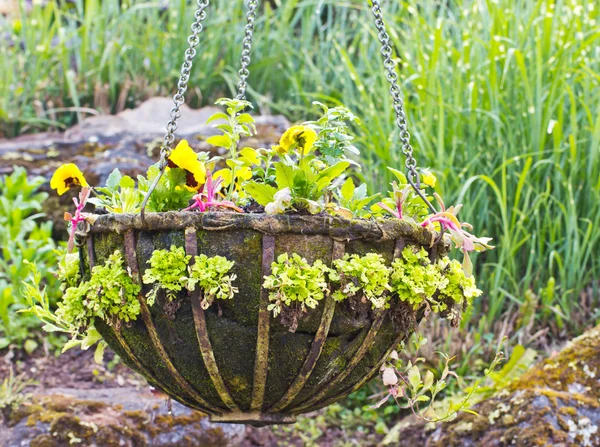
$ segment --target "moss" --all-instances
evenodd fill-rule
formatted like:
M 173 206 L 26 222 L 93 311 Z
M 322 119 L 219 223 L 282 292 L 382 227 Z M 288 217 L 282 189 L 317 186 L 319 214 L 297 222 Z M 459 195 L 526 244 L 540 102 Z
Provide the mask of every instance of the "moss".
M 558 354 L 538 364 L 495 396 L 477 405 L 474 409 L 480 416 L 462 414 L 455 420 L 439 426 L 435 437 L 427 439 L 422 423 L 415 422 L 397 434 L 406 444 L 426 444 L 432 447 L 474 445 L 523 446 L 546 446 L 551 445 L 580 446 L 585 445 L 585 427 L 600 426 L 600 389 L 597 385 L 597 376 L 600 372 L 600 326 L 572 341 Z M 597 432 L 592 435 L 589 445 L 600 445 L 600 438 Z M 467 432 L 459 429 L 469 423 L 471 430 Z
M 243 411 L 249 408 L 252 395 L 256 349 L 258 313 L 262 280 L 261 266 L 263 229 L 273 229 L 276 234 L 276 250 L 296 252 L 310 260 L 321 259 L 327 265 L 331 264 L 333 237 L 348 240 L 346 252 L 362 254 L 373 252 L 381 253 L 388 263 L 392 260 L 394 249 L 394 238 L 407 232 L 414 233 L 414 229 L 400 228 L 398 224 L 390 222 L 374 225 L 360 221 L 350 223 L 333 218 L 321 219 L 315 228 L 305 224 L 317 218 L 287 217 L 260 220 L 245 216 L 222 216 L 226 213 L 187 216 L 189 213 L 168 213 L 163 216 L 164 231 L 136 230 L 138 264 L 143 275 L 147 261 L 156 249 L 167 249 L 172 245 L 183 247 L 185 225 L 195 224 L 197 230 L 198 252 L 210 256 L 225 256 L 236 263 L 231 271 L 239 277 L 233 284 L 240 289 L 232 300 L 219 300 L 205 312 L 207 328 L 219 372 L 235 402 Z M 220 408 L 223 404 L 209 377 L 199 350 L 189 297 L 183 292 L 177 295 L 182 304 L 173 319 L 169 319 L 159 306 L 152 306 L 150 313 L 159 338 L 175 368 L 204 398 Z M 337 303 L 329 334 L 315 367 L 305 386 L 291 406 L 297 405 L 323 388 L 347 366 L 360 347 L 373 321 L 373 315 L 356 315 L 341 303 Z M 302 366 L 320 323 L 323 307 L 322 302 L 313 310 L 308 310 L 295 334 L 289 334 L 287 329 L 272 319 L 271 326 L 267 388 L 272 391 L 267 397 L 266 406 L 276 402 L 288 388 Z M 192 401 L 192 397 L 183 392 L 152 345 L 145 323 L 139 319 L 121 330 L 122 334 L 134 355 L 150 374 L 149 382 L 186 401 Z M 391 312 L 385 319 L 379 333 L 354 371 L 330 393 L 342 396 L 367 375 L 372 374 L 376 366 L 390 346 L 407 328 L 394 323 Z M 123 236 L 96 233 L 98 262 L 113 250 L 122 246 Z M 136 369 L 135 364 L 118 344 L 112 329 L 99 323 L 97 329 L 130 367 Z M 106 222 L 110 227 L 98 227 L 122 231 L 121 222 Z M 301 234 L 300 226 L 309 230 L 309 234 Z M 125 216 L 119 220 L 138 219 Z M 293 234 L 284 233 L 283 228 L 289 229 Z M 350 231 L 347 225 L 355 225 Z M 146 285 L 143 294 L 150 289 Z M 157 216 L 147 215 L 152 220 Z

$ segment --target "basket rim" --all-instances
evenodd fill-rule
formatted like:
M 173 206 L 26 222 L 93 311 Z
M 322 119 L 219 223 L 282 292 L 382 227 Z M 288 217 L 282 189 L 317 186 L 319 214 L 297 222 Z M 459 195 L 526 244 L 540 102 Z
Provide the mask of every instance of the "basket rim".
M 349 241 L 359 239 L 378 241 L 388 241 L 402 238 L 414 241 L 424 246 L 442 245 L 449 246 L 448 238 L 443 238 L 435 244 L 438 233 L 422 227 L 417 223 L 393 218 L 385 218 L 378 220 L 360 218 L 350 219 L 334 216 L 312 215 L 269 215 L 262 213 L 251 213 L 209 212 L 205 213 L 174 211 L 159 213 L 147 213 L 143 222 L 140 214 L 125 213 L 121 214 L 88 215 L 88 221 L 92 224 L 83 232 L 78 232 L 81 237 L 89 233 L 123 233 L 128 230 L 147 231 L 159 231 L 182 230 L 191 227 L 201 230 L 215 231 L 252 230 L 265 234 L 277 235 L 282 234 L 324 235 L 335 239 Z

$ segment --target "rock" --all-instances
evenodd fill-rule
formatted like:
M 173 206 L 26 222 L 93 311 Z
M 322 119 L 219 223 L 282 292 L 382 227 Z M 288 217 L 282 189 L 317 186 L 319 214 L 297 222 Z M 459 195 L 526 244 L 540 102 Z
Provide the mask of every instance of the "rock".
M 583 447 L 600 445 L 600 325 L 567 344 L 560 352 L 537 365 L 528 372 L 492 397 L 478 404 L 473 408 L 480 416 L 464 413 L 451 422 L 440 424 L 432 431 L 425 431 L 425 424 L 412 418 L 407 419 L 393 429 L 383 445 L 397 445 L 400 439 L 404 445 L 479 447 L 525 446 L 546 446 Z
M 141 392 L 134 388 L 121 388 L 90 389 L 88 390 L 61 388 L 48 389 L 32 397 L 31 401 L 12 412 L 6 425 L 0 425 L 0 445 L 7 447 L 29 446 L 34 447 L 55 447 L 73 445 L 98 446 L 151 446 L 178 447 L 239 446 L 245 435 L 245 428 L 241 425 L 211 423 L 205 415 L 173 402 L 172 415 L 168 411 L 165 401 L 147 392 Z

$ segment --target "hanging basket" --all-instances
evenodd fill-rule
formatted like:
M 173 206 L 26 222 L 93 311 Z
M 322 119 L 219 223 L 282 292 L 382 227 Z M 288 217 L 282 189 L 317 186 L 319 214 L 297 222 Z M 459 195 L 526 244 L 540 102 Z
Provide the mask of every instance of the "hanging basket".
M 310 261 L 320 259 L 327 265 L 346 254 L 379 253 L 390 263 L 408 245 L 427 248 L 432 260 L 447 253 L 448 247 L 443 241 L 433 242 L 432 234 L 419 226 L 395 219 L 379 221 L 355 220 L 318 216 L 169 212 L 148 214 L 143 222 L 139 215 L 99 215 L 87 233 L 80 234 L 82 244 L 80 251 L 85 276 L 89 277 L 91 267 L 106 260 L 116 250 L 121 250 L 134 279 L 139 281 L 154 250 L 175 246 L 184 247 L 188 255 L 224 256 L 233 262 L 239 291 L 232 300 L 221 300 L 206 310 L 201 309 L 199 292 L 183 293 L 178 297 L 181 305 L 174 314 L 168 315 L 158 301 L 149 307 L 144 296 L 150 290 L 146 285 L 140 294 L 141 317 L 129 325 L 124 324 L 117 329 L 98 319 L 95 324 L 102 336 L 127 365 L 145 377 L 151 385 L 183 404 L 209 414 L 213 421 L 263 425 L 295 422 L 296 415 L 318 409 L 334 402 L 357 390 L 376 374 L 390 352 L 412 332 L 419 317 L 410 306 L 392 297 L 390 309 L 358 312 L 347 301 L 336 302 L 329 296 L 300 318 L 297 330 L 293 333 L 268 311 L 268 293 L 261 287 L 264 276 L 270 274 L 271 262 L 281 253 L 296 253 Z

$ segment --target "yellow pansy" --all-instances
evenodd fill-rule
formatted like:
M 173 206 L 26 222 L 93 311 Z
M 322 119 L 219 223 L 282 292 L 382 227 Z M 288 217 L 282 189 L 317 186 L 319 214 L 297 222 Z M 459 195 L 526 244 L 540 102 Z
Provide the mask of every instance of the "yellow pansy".
M 315 143 L 318 137 L 317 133 L 311 127 L 299 125 L 301 126 L 294 126 L 287 130 L 280 139 L 279 146 L 274 147 L 274 150 L 281 155 L 288 153 L 292 150 L 296 150 L 301 154 L 305 155 L 312 151 Z
M 198 156 L 189 145 L 186 140 L 182 140 L 171 153 L 168 158 L 168 168 L 179 168 L 186 171 L 186 188 L 191 191 L 197 191 L 201 185 L 205 183 L 206 177 L 206 169 L 203 163 L 199 161 Z
M 72 187 L 90 187 L 79 168 L 74 163 L 70 163 L 61 166 L 58 168 L 52 177 L 50 184 L 52 189 L 56 189 L 59 195 L 62 195 Z
M 420 179 L 422 183 L 430 187 L 435 187 L 437 180 L 434 174 L 432 173 L 427 169 L 423 169 L 420 175 Z

